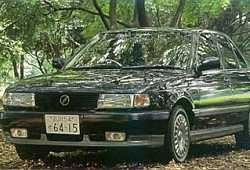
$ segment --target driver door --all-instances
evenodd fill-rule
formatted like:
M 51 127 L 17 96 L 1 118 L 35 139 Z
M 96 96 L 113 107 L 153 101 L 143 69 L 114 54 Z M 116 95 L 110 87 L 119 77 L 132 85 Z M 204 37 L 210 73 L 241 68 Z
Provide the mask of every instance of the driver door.
M 198 45 L 197 50 L 197 63 L 198 67 L 203 63 L 203 69 L 201 66 L 201 73 L 196 83 L 198 88 L 199 94 L 199 99 L 194 102 L 195 104 L 197 126 L 197 129 L 204 129 L 223 126 L 227 124 L 226 121 L 228 116 L 230 117 L 231 97 L 232 95 L 231 82 L 225 74 L 224 69 L 222 62 L 221 56 L 219 53 L 216 42 L 212 33 L 202 33 L 200 36 Z

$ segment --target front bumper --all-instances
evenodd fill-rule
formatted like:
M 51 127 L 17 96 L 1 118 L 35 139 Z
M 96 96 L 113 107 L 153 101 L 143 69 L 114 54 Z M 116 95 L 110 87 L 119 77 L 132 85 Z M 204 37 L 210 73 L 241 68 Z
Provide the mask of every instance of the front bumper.
M 166 121 L 169 117 L 169 112 L 163 111 L 141 111 L 132 113 L 122 112 L 106 112 L 84 113 L 77 113 L 80 117 L 81 134 L 77 140 L 70 140 L 75 136 L 67 135 L 57 135 L 51 136 L 46 133 L 44 119 L 45 113 L 37 112 L 5 112 L 0 115 L 2 127 L 4 131 L 6 142 L 17 144 L 43 145 L 56 146 L 64 146 L 87 147 L 130 147 L 134 146 L 157 147 L 164 145 L 164 136 L 167 126 Z M 104 139 L 100 139 L 100 137 L 96 140 L 93 136 L 103 136 L 106 131 L 121 131 L 127 133 L 127 139 L 122 142 L 111 142 Z M 9 134 L 9 129 L 13 127 L 27 128 L 30 133 L 30 137 L 26 139 L 12 138 Z M 49 113 L 52 114 L 66 114 L 61 112 L 59 113 Z
M 47 138 L 46 134 L 41 134 L 41 138 L 36 140 L 37 139 L 24 139 L 12 138 L 9 136 L 6 137 L 6 142 L 10 143 L 19 144 L 39 145 L 58 146 L 64 146 L 85 147 L 134 147 L 140 146 L 143 147 L 158 147 L 163 146 L 164 142 L 164 135 L 143 135 L 131 136 L 125 141 L 121 142 L 101 141 L 92 141 L 90 140 L 88 135 L 83 135 L 83 140 L 81 141 L 73 141 L 75 142 L 69 141 L 49 141 Z

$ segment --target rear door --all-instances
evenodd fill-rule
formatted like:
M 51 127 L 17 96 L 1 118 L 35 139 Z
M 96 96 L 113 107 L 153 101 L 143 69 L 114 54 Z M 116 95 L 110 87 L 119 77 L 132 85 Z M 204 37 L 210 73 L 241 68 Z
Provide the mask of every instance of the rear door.
M 246 118 L 249 111 L 250 95 L 250 79 L 249 75 L 247 71 L 247 65 L 244 59 L 239 51 L 232 41 L 227 37 L 224 35 L 216 35 L 219 51 L 222 56 L 225 72 L 225 76 L 227 77 L 230 82 L 233 94 L 230 99 L 231 105 L 233 108 L 231 109 L 231 113 L 230 122 L 228 119 L 228 123 L 233 124 L 238 123 Z

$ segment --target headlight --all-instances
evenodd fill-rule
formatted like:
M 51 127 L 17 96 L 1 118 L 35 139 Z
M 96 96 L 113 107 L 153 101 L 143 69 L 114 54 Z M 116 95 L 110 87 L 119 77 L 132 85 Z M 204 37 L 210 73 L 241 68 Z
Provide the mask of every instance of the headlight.
M 135 108 L 142 107 L 146 107 L 150 105 L 150 100 L 148 95 L 146 94 L 101 94 L 99 97 L 98 104 L 98 108 L 132 108 L 137 107 Z
M 34 107 L 35 105 L 35 94 L 31 93 L 5 93 L 3 97 L 3 105 L 8 106 L 25 107 Z

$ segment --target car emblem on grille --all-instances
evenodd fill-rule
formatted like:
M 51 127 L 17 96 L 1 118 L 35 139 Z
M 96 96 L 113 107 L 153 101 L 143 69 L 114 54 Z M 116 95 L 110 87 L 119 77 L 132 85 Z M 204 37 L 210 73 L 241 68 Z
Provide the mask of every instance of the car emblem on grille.
M 68 106 L 70 102 L 70 97 L 67 95 L 62 95 L 60 98 L 60 104 L 63 106 Z

